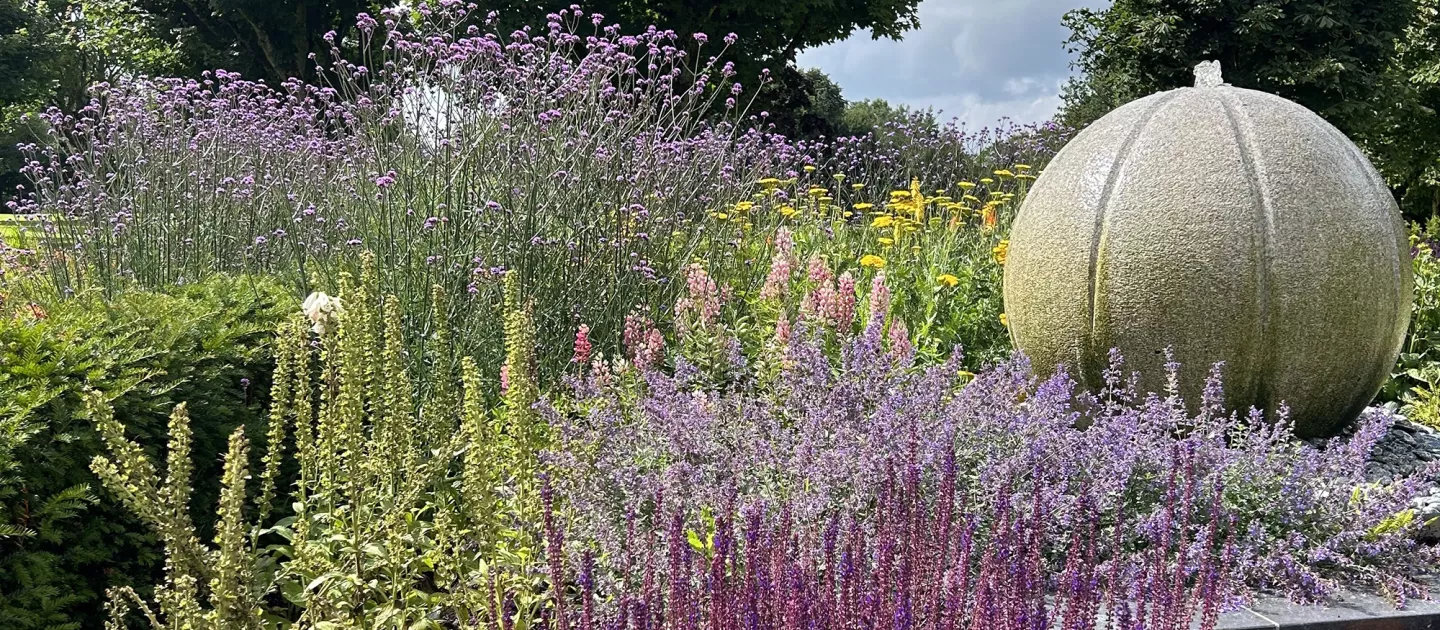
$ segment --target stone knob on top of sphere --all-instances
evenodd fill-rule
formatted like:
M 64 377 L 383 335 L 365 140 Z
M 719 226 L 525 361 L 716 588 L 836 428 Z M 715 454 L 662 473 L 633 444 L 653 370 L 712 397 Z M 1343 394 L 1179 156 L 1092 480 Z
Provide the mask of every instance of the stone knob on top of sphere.
M 1226 405 L 1235 410 L 1262 409 L 1272 420 L 1284 404 L 1300 436 L 1332 435 L 1359 416 L 1389 375 L 1408 325 L 1413 293 L 1407 236 L 1395 202 L 1382 178 L 1355 144 L 1313 112 L 1279 96 L 1224 84 L 1218 62 L 1207 62 L 1195 68 L 1196 85 L 1153 94 L 1119 107 L 1082 131 L 1054 157 L 1028 194 L 1013 225 L 1004 277 L 1004 299 L 1013 341 L 1043 376 L 1062 366 L 1084 386 L 1099 387 L 1111 348 L 1119 350 L 1146 390 L 1163 390 L 1167 347 L 1179 362 L 1182 394 L 1194 406 L 1213 365 L 1221 361 Z

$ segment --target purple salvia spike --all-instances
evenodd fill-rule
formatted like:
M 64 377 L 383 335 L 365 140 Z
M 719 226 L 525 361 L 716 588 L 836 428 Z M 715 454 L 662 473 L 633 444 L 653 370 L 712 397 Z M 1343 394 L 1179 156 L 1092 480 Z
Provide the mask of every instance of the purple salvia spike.
M 488 607 L 489 616 L 488 623 L 489 630 L 500 630 L 501 618 L 501 597 L 498 585 L 498 578 L 494 569 L 492 567 L 489 572 L 488 581 L 489 588 Z
M 547 555 L 550 583 L 550 590 L 555 619 L 555 630 L 568 630 L 568 620 L 566 616 L 564 590 L 565 581 L 563 532 L 555 520 L 554 507 L 554 492 L 548 476 L 541 476 L 542 519 L 547 546 Z
M 503 601 L 500 618 L 502 630 L 514 630 L 513 615 L 516 607 L 514 595 L 507 592 Z
M 582 599 L 582 607 L 580 625 L 580 630 L 594 630 L 593 626 L 594 620 L 593 616 L 594 612 L 593 606 L 594 592 L 594 558 L 592 550 L 586 549 L 582 557 L 581 566 L 581 572 L 578 580 Z

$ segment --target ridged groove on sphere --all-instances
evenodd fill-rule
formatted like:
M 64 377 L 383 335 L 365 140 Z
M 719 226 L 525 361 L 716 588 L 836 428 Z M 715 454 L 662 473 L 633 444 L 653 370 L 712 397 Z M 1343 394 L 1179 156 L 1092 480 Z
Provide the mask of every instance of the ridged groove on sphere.
M 1164 383 L 1164 348 L 1174 347 L 1186 400 L 1196 402 L 1212 364 L 1222 361 L 1227 405 L 1238 410 L 1256 406 L 1272 416 L 1284 401 L 1300 435 L 1329 435 L 1357 417 L 1382 385 L 1399 351 L 1412 305 L 1408 242 L 1394 200 L 1377 172 L 1354 144 L 1312 112 L 1277 96 L 1223 85 L 1165 91 L 1125 105 L 1085 129 L 1056 156 L 1030 191 L 1013 226 L 1004 279 L 1006 311 L 1014 341 L 1042 374 L 1065 364 L 1082 383 L 1098 388 L 1110 347 L 1120 349 L 1147 389 L 1160 390 Z

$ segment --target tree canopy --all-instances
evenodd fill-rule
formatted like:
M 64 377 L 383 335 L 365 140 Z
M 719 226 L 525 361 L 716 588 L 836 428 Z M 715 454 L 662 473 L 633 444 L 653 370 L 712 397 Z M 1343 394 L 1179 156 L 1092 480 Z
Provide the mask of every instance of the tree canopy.
M 1192 68 L 1201 61 L 1219 60 L 1227 83 L 1277 94 L 1315 111 L 1366 148 L 1410 213 L 1429 213 L 1440 192 L 1436 187 L 1436 156 L 1440 154 L 1440 126 L 1436 118 L 1440 56 L 1440 27 L 1436 26 L 1437 0 L 1116 0 L 1109 8 L 1070 10 L 1062 20 L 1072 33 L 1068 43 L 1078 75 L 1064 87 L 1061 120 L 1081 128 L 1123 103 L 1154 92 L 1192 84 Z

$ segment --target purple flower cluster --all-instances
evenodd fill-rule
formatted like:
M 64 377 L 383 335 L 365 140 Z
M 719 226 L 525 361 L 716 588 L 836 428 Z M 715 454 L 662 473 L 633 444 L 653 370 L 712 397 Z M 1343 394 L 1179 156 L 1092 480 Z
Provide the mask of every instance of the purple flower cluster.
M 1123 513 L 1113 522 L 1090 493 L 1053 494 L 1023 479 L 1007 480 L 990 492 L 972 493 L 957 460 L 948 456 L 941 465 L 937 484 L 925 485 L 912 451 L 908 459 L 887 470 L 870 514 L 852 513 L 817 522 L 798 518 L 785 508 L 772 512 L 728 502 L 698 520 L 658 499 L 655 512 L 642 523 L 630 521 L 618 576 L 611 582 L 597 579 L 592 552 L 582 553 L 580 574 L 573 580 L 560 556 L 566 538 L 546 488 L 545 515 L 552 606 L 547 628 L 699 630 L 875 628 L 953 630 L 1110 627 L 1120 630 L 1214 628 L 1220 611 L 1237 595 L 1233 574 L 1236 538 L 1229 534 L 1221 487 L 1201 480 L 1194 465 L 1169 473 L 1163 484 L 1165 504 L 1155 518 L 1133 527 Z M 508 627 L 511 621 L 502 611 L 491 624 Z
M 463 348 L 489 361 L 499 344 L 493 325 L 500 297 L 491 267 L 517 270 L 536 299 L 541 338 L 564 339 L 577 319 L 591 323 L 597 340 L 617 340 L 629 305 L 672 303 L 684 290 L 683 268 L 695 258 L 720 261 L 735 250 L 708 214 L 750 197 L 759 178 L 791 175 L 824 187 L 840 172 L 879 203 L 888 189 L 916 177 L 936 183 L 978 178 L 1021 160 L 1041 166 L 1065 133 L 1009 126 L 972 133 L 956 126 L 892 126 L 864 137 L 797 141 L 771 133 L 765 119 L 744 110 L 762 77 L 739 77 L 719 57 L 722 38 L 684 38 L 654 27 L 633 34 L 573 7 L 554 13 L 543 27 L 500 34 L 493 19 L 473 19 L 463 2 L 424 7 L 420 23 L 394 12 L 358 18 L 363 42 L 336 42 L 321 84 L 264 85 L 220 69 L 197 80 L 142 78 L 95 86 L 91 104 L 72 115 L 53 110 L 40 116 L 50 129 L 41 142 L 24 147 L 30 184 L 8 203 L 12 212 L 47 216 L 51 246 L 71 253 L 51 270 L 63 289 L 99 284 L 112 288 L 129 281 L 162 286 L 215 271 L 281 273 L 305 287 L 314 274 L 325 280 L 351 265 L 362 246 L 378 254 L 397 294 L 408 303 L 424 304 L 434 284 L 466 297 L 452 315 Z M 341 46 L 377 51 L 363 67 L 340 56 Z M 546 366 L 563 367 L 570 357 L 551 344 Z M 766 239 L 776 226 L 761 222 L 749 237 Z M 730 115 L 714 116 L 726 98 L 738 103 Z
M 1172 392 L 1143 393 L 1114 356 L 1107 388 L 1095 394 L 1080 392 L 1066 374 L 1033 375 L 1022 356 L 970 378 L 958 369 L 960 359 L 922 369 L 911 366 L 903 333 L 885 343 L 883 312 L 860 333 L 845 336 L 837 359 L 824 349 L 824 339 L 799 323 L 789 332 L 779 378 L 716 384 L 681 357 L 671 373 L 650 369 L 601 370 L 571 379 L 569 392 L 541 406 L 554 430 L 555 449 L 547 455 L 559 491 L 574 514 L 572 539 L 594 544 L 608 562 L 626 556 L 636 522 L 677 512 L 692 515 L 781 506 L 790 522 L 809 524 L 854 518 L 861 529 L 881 527 L 893 514 L 885 501 L 891 470 L 900 465 L 925 488 L 942 487 L 953 465 L 957 493 L 988 503 L 976 526 L 991 537 L 1010 496 L 1031 496 L 1061 528 L 1036 538 L 1046 557 L 1063 556 L 1075 527 L 1092 527 L 1127 540 L 1154 539 L 1178 518 L 1197 527 L 1211 517 L 1177 514 L 1172 476 L 1180 473 L 1198 489 L 1217 489 L 1220 536 L 1230 548 L 1225 579 L 1305 600 L 1321 599 L 1344 582 L 1368 583 L 1401 600 L 1422 591 L 1412 579 L 1435 560 L 1435 552 L 1412 542 L 1416 526 L 1403 513 L 1424 487 L 1419 477 L 1383 485 L 1365 483 L 1364 460 L 1390 421 L 1381 415 L 1365 417 L 1355 437 L 1316 449 L 1294 440 L 1287 424 L 1267 424 L 1258 414 L 1239 415 L 1222 410 L 1218 367 L 1204 400 L 1185 402 Z M 1124 562 L 1140 563 L 1147 545 L 1129 545 Z M 1199 555 L 1198 533 L 1192 530 L 1179 547 Z

